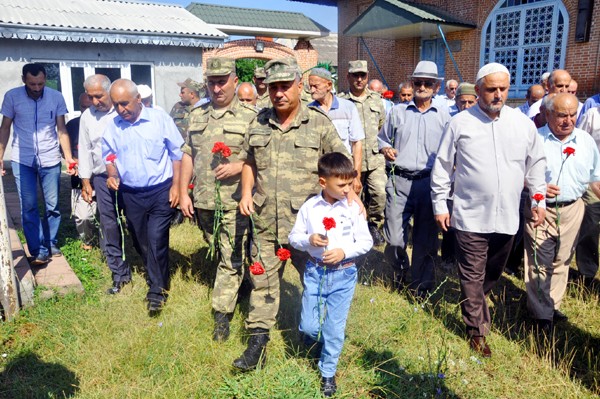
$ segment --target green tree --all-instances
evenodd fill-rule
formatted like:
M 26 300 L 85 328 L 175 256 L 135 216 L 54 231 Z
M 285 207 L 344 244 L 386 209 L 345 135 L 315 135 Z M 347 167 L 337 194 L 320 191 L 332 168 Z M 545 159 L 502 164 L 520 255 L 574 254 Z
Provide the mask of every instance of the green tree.
M 266 62 L 265 60 L 248 58 L 236 59 L 236 72 L 240 82 L 252 82 L 253 77 L 255 68 L 264 66 Z

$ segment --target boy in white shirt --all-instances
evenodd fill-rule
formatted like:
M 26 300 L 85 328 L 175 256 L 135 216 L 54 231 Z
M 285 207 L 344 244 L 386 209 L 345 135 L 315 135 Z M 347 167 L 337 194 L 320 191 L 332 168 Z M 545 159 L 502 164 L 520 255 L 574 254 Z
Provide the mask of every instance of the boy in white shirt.
M 367 222 L 361 214 L 356 201 L 349 206 L 347 197 L 352 189 L 352 183 L 356 175 L 352 162 L 343 154 L 334 152 L 323 155 L 319 160 L 318 165 L 319 184 L 322 188 L 321 194 L 307 200 L 300 209 L 294 226 L 289 236 L 290 245 L 299 250 L 308 252 L 309 256 L 304 274 L 301 319 L 299 329 L 310 340 L 322 343 L 322 349 L 318 366 L 322 375 L 321 389 L 325 397 L 330 397 L 336 392 L 335 373 L 344 340 L 345 325 L 357 280 L 356 258 L 368 252 L 373 244 Z

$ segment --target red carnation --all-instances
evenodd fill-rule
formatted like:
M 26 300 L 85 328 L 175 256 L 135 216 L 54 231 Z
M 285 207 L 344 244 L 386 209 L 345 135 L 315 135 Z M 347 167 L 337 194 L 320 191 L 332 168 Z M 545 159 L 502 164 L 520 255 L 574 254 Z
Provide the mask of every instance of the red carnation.
M 330 231 L 329 230 L 336 227 L 336 223 L 334 218 L 328 217 L 324 217 L 323 222 L 324 227 L 326 231 Z
M 291 252 L 287 249 L 283 248 L 279 248 L 276 253 L 277 257 L 282 261 L 285 261 L 291 258 Z
M 215 142 L 215 143 L 212 150 L 211 151 L 213 154 L 220 153 L 223 157 L 228 158 L 231 154 L 231 149 L 223 142 Z
M 250 267 L 249 269 L 251 274 L 256 275 L 260 275 L 264 274 L 265 270 L 261 264 L 262 263 L 256 262 L 254 262 Z
M 195 186 L 194 187 L 194 183 L 190 183 L 188 186 L 189 191 L 190 190 L 193 190 Z
M 72 169 L 76 167 L 77 166 L 77 162 L 72 162 L 68 165 L 68 169 Z
M 106 157 L 106 161 L 108 162 L 112 162 L 114 163 L 117 158 L 118 157 L 114 154 L 110 154 Z
M 532 198 L 537 202 L 539 202 L 544 199 L 544 194 L 540 193 L 535 193 L 537 194 L 534 194 Z
M 566 154 L 568 158 L 570 155 L 574 155 L 575 151 L 576 150 L 572 147 L 566 147 L 563 152 L 565 154 Z
M 388 90 L 383 93 L 383 98 L 388 99 L 389 99 L 393 98 L 394 94 L 394 92 L 390 90 Z

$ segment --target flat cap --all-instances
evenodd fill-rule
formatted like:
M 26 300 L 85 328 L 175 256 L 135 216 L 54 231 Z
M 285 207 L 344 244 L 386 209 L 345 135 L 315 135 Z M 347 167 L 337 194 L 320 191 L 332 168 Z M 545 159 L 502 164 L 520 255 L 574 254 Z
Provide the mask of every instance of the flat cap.
M 359 73 L 361 72 L 368 73 L 367 61 L 365 60 L 356 60 L 352 61 L 349 61 L 348 68 L 348 72 L 351 73 Z
M 227 75 L 235 71 L 235 60 L 230 58 L 219 57 L 209 58 L 207 62 L 206 72 L 206 76 L 220 76 Z
M 457 97 L 458 97 L 462 95 L 470 95 L 477 96 L 475 89 L 475 85 L 473 84 L 464 82 L 459 85 L 457 89 L 456 96 Z
M 203 91 L 203 85 L 200 83 L 195 81 L 190 78 L 188 78 L 183 82 L 176 83 L 179 84 L 177 85 L 183 88 L 187 88 L 197 93 L 199 93 Z
M 300 74 L 300 70 L 298 66 L 295 58 L 290 57 L 284 58 L 272 60 L 266 63 L 264 67 L 266 74 L 266 78 L 264 83 L 268 84 L 276 82 L 286 81 L 290 81 L 295 80 L 297 74 Z
M 254 77 L 259 79 L 263 79 L 266 78 L 265 68 L 263 67 L 256 67 L 254 71 Z
M 313 68 L 310 73 L 309 76 L 316 76 L 322 78 L 331 82 L 332 81 L 332 77 L 331 72 L 323 68 Z

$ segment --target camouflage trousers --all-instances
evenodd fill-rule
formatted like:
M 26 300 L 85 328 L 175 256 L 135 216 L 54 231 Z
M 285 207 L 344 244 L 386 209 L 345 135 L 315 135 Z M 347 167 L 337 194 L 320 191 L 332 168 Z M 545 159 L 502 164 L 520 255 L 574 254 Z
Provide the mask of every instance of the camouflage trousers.
M 363 187 L 363 202 L 366 208 L 368 217 L 368 224 L 380 226 L 384 220 L 384 212 L 386 201 L 386 194 L 385 189 L 387 181 L 387 177 L 383 165 L 381 167 L 371 170 L 361 172 L 361 180 Z
M 265 269 L 265 273 L 258 275 L 249 274 L 253 286 L 250 298 L 248 317 L 246 321 L 246 328 L 251 329 L 256 328 L 271 329 L 275 324 L 280 302 L 280 280 L 283 274 L 284 267 L 287 262 L 283 262 L 277 257 L 276 252 L 280 247 L 273 234 L 277 232 L 277 224 L 273 218 L 254 218 L 256 234 L 251 233 L 251 250 L 252 262 L 259 261 Z M 296 250 L 286 243 L 282 243 L 282 247 L 291 251 L 291 260 L 294 265 L 305 265 L 307 258 L 306 253 Z M 258 252 L 260 247 L 260 257 Z
M 215 255 L 215 261 L 217 269 L 212 298 L 212 307 L 216 312 L 225 313 L 233 313 L 238 297 L 238 291 L 243 279 L 244 271 L 243 267 L 245 250 L 247 246 L 248 232 L 248 218 L 240 214 L 239 209 L 224 211 L 220 236 L 220 246 Z M 214 210 L 197 209 L 197 214 L 200 227 L 204 235 L 205 240 L 210 243 L 213 235 Z

